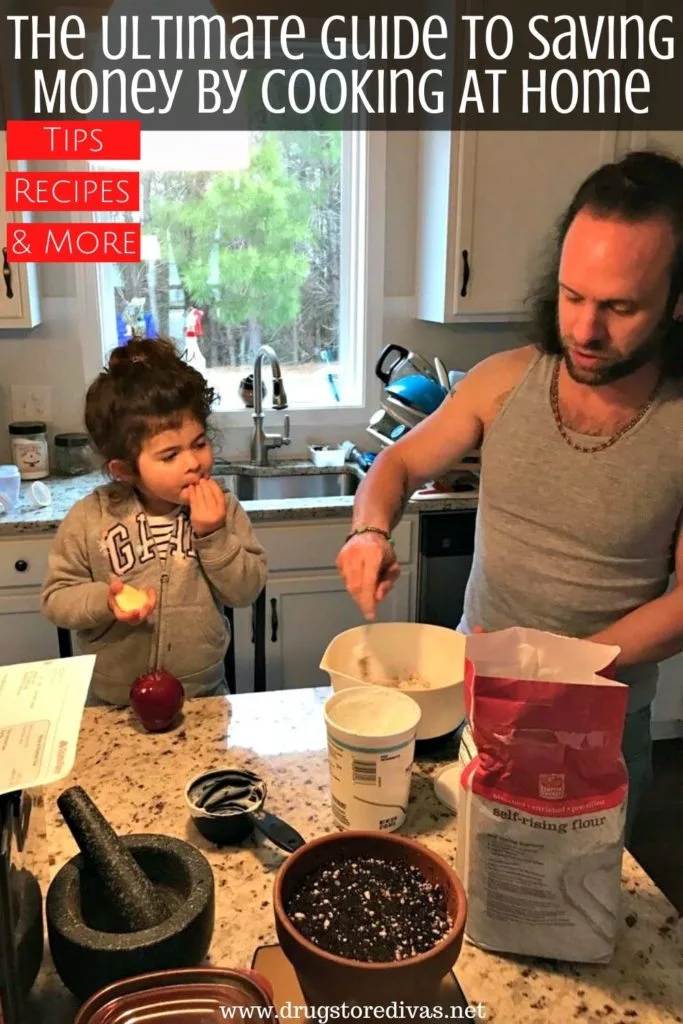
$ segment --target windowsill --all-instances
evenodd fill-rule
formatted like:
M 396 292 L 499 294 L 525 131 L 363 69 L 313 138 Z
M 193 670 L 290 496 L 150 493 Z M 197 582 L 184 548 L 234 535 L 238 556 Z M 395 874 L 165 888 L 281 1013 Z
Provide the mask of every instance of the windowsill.
M 308 457 L 307 447 L 309 443 L 334 443 L 357 437 L 360 430 L 362 436 L 374 412 L 379 408 L 381 395 L 381 384 L 374 378 L 369 384 L 368 404 L 362 405 L 294 407 L 281 410 L 273 409 L 266 400 L 263 406 L 264 430 L 268 433 L 283 433 L 284 417 L 288 415 L 290 422 L 291 447 L 277 451 L 301 453 Z M 242 408 L 238 410 L 216 410 L 211 417 L 216 428 L 231 445 L 247 446 L 253 431 L 253 409 Z M 351 433 L 354 437 L 346 437 Z M 370 436 L 366 435 L 369 443 Z
M 360 403 L 354 404 L 295 406 L 290 406 L 280 409 L 274 408 L 265 402 L 261 411 L 267 418 L 272 414 L 275 418 L 289 415 L 291 422 L 317 422 L 322 418 L 332 421 L 346 422 L 350 419 L 358 421 L 371 415 L 369 407 Z M 232 408 L 218 407 L 214 409 L 213 417 L 220 417 L 236 424 L 244 424 L 251 423 L 254 412 L 253 408 Z M 377 407 L 381 397 L 378 391 L 373 405 L 373 409 Z
M 282 434 L 284 425 L 284 415 L 290 415 L 290 444 L 269 450 L 269 461 L 300 459 L 310 460 L 308 446 L 312 444 L 329 444 L 338 445 L 347 440 L 369 450 L 376 450 L 377 444 L 366 431 L 372 412 L 379 406 L 379 401 L 370 413 L 361 407 L 343 409 L 295 410 L 274 410 L 268 407 L 264 409 L 264 431 L 269 434 Z M 216 458 L 230 460 L 249 459 L 254 426 L 251 410 L 245 409 L 235 413 L 217 412 L 212 415 L 211 423 L 217 435 L 216 444 Z

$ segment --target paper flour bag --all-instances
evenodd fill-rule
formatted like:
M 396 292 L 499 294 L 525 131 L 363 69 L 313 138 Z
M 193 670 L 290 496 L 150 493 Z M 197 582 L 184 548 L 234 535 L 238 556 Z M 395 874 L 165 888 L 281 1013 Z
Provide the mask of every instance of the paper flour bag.
M 469 726 L 459 755 L 463 765 L 458 803 L 456 868 L 468 895 L 467 939 L 480 947 L 501 952 L 581 962 L 608 962 L 613 955 L 618 925 L 628 775 L 621 753 L 628 687 L 598 673 L 611 673 L 619 649 L 526 629 L 511 629 L 468 637 L 467 655 L 475 665 L 474 681 L 465 696 Z

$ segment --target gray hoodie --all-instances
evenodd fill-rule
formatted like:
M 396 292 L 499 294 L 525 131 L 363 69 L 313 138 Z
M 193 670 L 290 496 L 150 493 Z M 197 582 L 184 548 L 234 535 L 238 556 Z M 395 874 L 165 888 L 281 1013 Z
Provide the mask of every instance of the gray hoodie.
M 224 677 L 223 659 L 230 640 L 222 606 L 243 607 L 252 603 L 263 589 L 267 578 L 266 557 L 238 500 L 226 493 L 227 509 L 225 525 L 206 537 L 194 537 L 187 508 L 180 511 L 164 562 L 157 557 L 144 510 L 133 491 L 122 501 L 114 501 L 115 487 L 105 484 L 75 504 L 60 526 L 50 553 L 42 594 L 42 612 L 57 626 L 77 630 L 81 653 L 97 655 L 91 690 L 96 696 L 112 704 L 128 705 L 130 686 L 138 676 L 156 668 L 164 668 L 180 680 L 188 697 L 212 692 Z M 133 627 L 116 620 L 108 606 L 108 588 L 113 575 L 140 589 L 155 588 L 158 606 L 145 622 Z

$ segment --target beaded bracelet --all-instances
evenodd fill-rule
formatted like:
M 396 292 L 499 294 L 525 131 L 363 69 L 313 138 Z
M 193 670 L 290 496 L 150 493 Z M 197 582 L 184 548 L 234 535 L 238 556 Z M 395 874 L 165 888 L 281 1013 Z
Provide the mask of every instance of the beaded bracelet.
M 372 526 L 364 526 L 353 529 L 346 538 L 345 543 L 352 539 L 355 536 L 367 533 L 375 533 L 380 535 L 385 538 L 385 540 L 393 546 L 395 542 L 390 533 L 380 528 Z

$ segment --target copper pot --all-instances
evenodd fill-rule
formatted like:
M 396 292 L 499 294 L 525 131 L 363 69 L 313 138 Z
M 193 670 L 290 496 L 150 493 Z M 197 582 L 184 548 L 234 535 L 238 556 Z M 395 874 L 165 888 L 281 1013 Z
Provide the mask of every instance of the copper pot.
M 467 911 L 467 899 L 460 880 L 447 862 L 420 843 L 395 834 L 359 831 L 346 831 L 327 835 L 307 843 L 285 860 L 276 877 L 273 897 L 276 931 L 282 950 L 294 968 L 305 999 L 310 1006 L 339 1006 L 343 1005 L 388 1006 L 395 1000 L 413 1004 L 418 993 L 420 1002 L 426 1004 L 437 997 L 441 981 L 456 963 L 462 944 Z M 296 927 L 285 911 L 289 898 L 303 878 L 330 860 L 356 856 L 382 858 L 388 861 L 398 861 L 416 866 L 427 880 L 443 889 L 453 924 L 447 934 L 429 951 L 400 961 L 372 963 L 343 958 L 322 949 L 308 940 Z

